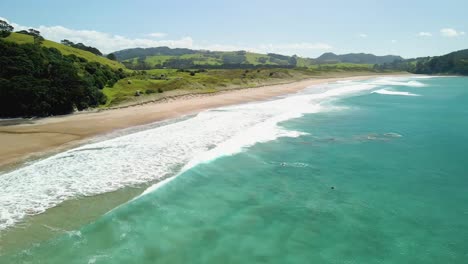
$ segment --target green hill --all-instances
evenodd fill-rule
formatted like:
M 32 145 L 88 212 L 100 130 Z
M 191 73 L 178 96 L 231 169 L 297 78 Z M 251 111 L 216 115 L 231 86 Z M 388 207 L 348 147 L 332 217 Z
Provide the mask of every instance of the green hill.
M 35 42 L 32 36 L 12 33 L 7 39 L 0 37 L 0 117 L 20 117 L 45 116 L 65 114 L 106 103 L 106 97 L 102 91 L 103 87 L 112 87 L 118 81 L 127 75 L 122 68 L 116 69 L 120 64 L 84 51 L 62 45 L 51 41 L 43 40 L 41 45 L 38 36 Z
M 399 56 L 390 55 L 384 56 L 377 56 L 372 54 L 358 53 L 354 53 L 339 55 L 332 53 L 325 53 L 316 59 L 306 58 L 276 54 L 272 53 L 264 54 L 241 51 L 214 51 L 183 49 L 173 49 L 166 47 L 158 47 L 154 48 L 137 48 L 118 51 L 114 53 L 118 59 L 127 67 L 132 69 L 143 70 L 163 68 L 207 68 L 218 69 L 241 68 L 256 68 L 260 67 L 277 68 L 310 67 L 319 64 L 335 64 L 339 63 L 366 64 L 381 64 L 404 59 Z
M 456 51 L 445 55 L 440 56 L 428 57 L 424 57 L 393 62 L 375 66 L 375 70 L 392 70 L 407 71 L 412 73 L 423 74 L 447 74 L 464 75 L 468 75 L 468 49 Z
M 49 40 L 45 40 L 41 43 L 43 47 L 51 48 L 55 48 L 60 51 L 64 55 L 75 55 L 79 57 L 83 58 L 90 62 L 97 62 L 101 64 L 107 65 L 113 69 L 125 68 L 124 65 L 117 61 L 113 61 L 108 59 L 104 57 L 98 56 L 90 52 L 67 46 Z M 34 43 L 33 37 L 29 35 L 17 33 L 11 33 L 11 35 L 3 39 L 13 43 L 21 44 L 30 44 Z
M 255 53 L 243 51 L 212 51 L 202 50 L 180 49 L 179 48 L 173 49 L 166 47 L 157 47 L 155 48 L 139 48 L 123 50 L 114 52 L 117 58 L 128 68 L 142 70 L 161 68 L 209 68 L 218 69 L 241 68 L 254 68 L 258 67 L 279 68 L 307 67 L 313 64 L 313 60 L 306 58 L 300 58 L 296 56 L 289 56 L 271 53 L 265 54 Z
M 329 52 L 321 55 L 320 57 L 316 58 L 316 63 L 344 63 L 367 64 L 376 64 L 391 63 L 397 61 L 403 60 L 403 58 L 399 56 L 391 55 L 381 56 L 377 56 L 372 54 L 360 53 L 351 53 L 347 54 L 339 55 Z

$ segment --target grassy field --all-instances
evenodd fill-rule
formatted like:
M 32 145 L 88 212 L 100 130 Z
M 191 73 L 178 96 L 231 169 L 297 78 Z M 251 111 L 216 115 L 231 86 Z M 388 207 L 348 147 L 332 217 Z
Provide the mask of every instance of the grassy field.
M 107 103 L 101 107 L 111 107 L 125 105 L 129 105 L 158 100 L 167 97 L 189 94 L 210 93 L 232 89 L 255 87 L 266 85 L 284 83 L 295 81 L 308 78 L 326 78 L 373 74 L 382 74 L 371 69 L 373 68 L 369 66 L 351 65 L 332 65 L 324 67 L 289 69 L 265 69 L 243 70 L 239 69 L 221 70 L 209 70 L 202 72 L 190 71 L 197 72 L 193 75 L 188 71 L 181 72 L 174 69 L 156 69 L 136 72 L 137 74 L 121 80 L 112 87 L 106 87 L 103 91 L 107 98 Z M 141 95 L 136 96 L 137 93 Z
M 363 64 L 343 63 L 336 63 L 332 64 L 317 64 L 308 66 L 308 68 L 315 71 L 326 72 L 337 72 L 358 71 L 373 71 L 373 64 Z
M 107 87 L 103 90 L 108 99 L 105 107 L 117 105 L 127 101 L 141 101 L 144 97 L 157 98 L 172 95 L 183 93 L 209 93 L 229 89 L 245 87 L 253 87 L 266 84 L 290 80 L 299 80 L 307 77 L 308 73 L 295 70 L 282 69 L 268 70 L 209 70 L 205 72 L 197 72 L 192 76 L 190 72 L 182 72 L 172 69 L 156 69 L 145 71 L 147 73 L 139 72 L 135 75 L 119 81 L 112 87 Z M 143 94 L 140 96 L 134 96 L 138 92 Z M 160 77 L 163 75 L 163 79 L 155 79 Z
M 98 56 L 90 52 L 63 45 L 49 40 L 43 40 L 42 46 L 50 48 L 55 48 L 59 50 L 63 55 L 68 55 L 73 54 L 77 56 L 85 59 L 91 62 L 98 62 L 102 64 L 107 65 L 114 69 L 122 68 L 126 68 L 119 62 L 110 60 L 104 57 Z M 28 35 L 16 33 L 12 33 L 12 34 L 5 39 L 5 40 L 13 42 L 20 44 L 33 43 L 33 37 Z
M 239 56 L 238 52 L 230 52 L 232 51 L 224 52 L 220 51 L 214 52 L 210 52 L 200 51 L 199 53 L 191 54 L 186 54 L 177 56 L 175 55 L 158 55 L 146 56 L 144 62 L 150 67 L 159 67 L 165 62 L 172 59 L 189 59 L 193 61 L 194 65 L 222 65 L 226 62 L 224 60 L 226 56 Z M 249 52 L 245 52 L 245 59 L 242 64 L 263 65 L 287 65 L 289 61 L 285 60 L 272 59 L 270 55 Z M 138 58 L 133 58 L 125 60 L 126 63 L 130 63 L 129 67 L 136 66 L 138 62 Z M 300 66 L 310 66 L 310 59 L 301 59 Z

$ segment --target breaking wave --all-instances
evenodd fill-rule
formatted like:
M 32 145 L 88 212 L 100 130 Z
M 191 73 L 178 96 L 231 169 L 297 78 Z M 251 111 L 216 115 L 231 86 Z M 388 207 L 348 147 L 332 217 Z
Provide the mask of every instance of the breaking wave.
M 411 92 L 399 91 L 393 91 L 384 89 L 380 89 L 380 90 L 373 91 L 372 93 L 387 95 L 393 95 L 410 96 L 420 96 L 419 94 L 409 93 Z
M 274 140 L 280 137 L 300 137 L 302 132 L 288 130 L 280 126 L 281 122 L 302 116 L 304 114 L 343 109 L 324 102 L 345 96 L 375 89 L 377 85 L 372 83 L 352 82 L 328 84 L 326 90 L 318 89 L 308 89 L 298 94 L 270 101 L 246 104 L 205 111 L 191 117 L 161 125 L 153 124 L 139 128 L 136 132 L 85 145 L 47 158 L 10 172 L 0 175 L 0 184 L 2 191 L 0 198 L 0 230 L 10 227 L 22 220 L 25 216 L 38 214 L 67 200 L 114 191 L 124 187 L 138 185 L 166 179 L 147 189 L 146 194 L 174 178 L 173 176 L 191 168 L 199 163 L 208 162 L 221 156 L 235 154 L 256 143 Z

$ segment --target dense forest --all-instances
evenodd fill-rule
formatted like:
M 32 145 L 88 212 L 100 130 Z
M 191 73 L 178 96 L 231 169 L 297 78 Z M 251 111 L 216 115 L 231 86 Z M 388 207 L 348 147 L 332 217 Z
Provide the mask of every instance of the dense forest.
M 395 61 L 391 63 L 387 63 L 380 65 L 375 65 L 373 69 L 380 70 L 394 70 L 407 71 L 412 73 L 421 74 L 447 74 L 468 75 L 468 49 L 465 49 L 447 54 L 442 56 L 428 57 L 419 58 L 400 61 Z
M 0 39 L 0 117 L 45 116 L 71 113 L 75 109 L 81 110 L 90 107 L 94 107 L 106 102 L 106 98 L 100 90 L 106 85 L 111 86 L 120 79 L 124 77 L 124 73 L 122 69 L 115 71 L 108 67 L 95 62 L 88 62 L 84 59 L 73 55 L 63 56 L 56 48 L 47 48 L 34 44 L 24 44 L 20 45 Z

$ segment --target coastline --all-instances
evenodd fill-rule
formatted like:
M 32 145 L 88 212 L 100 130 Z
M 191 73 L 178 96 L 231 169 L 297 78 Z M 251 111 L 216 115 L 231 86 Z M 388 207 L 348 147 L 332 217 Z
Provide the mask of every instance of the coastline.
M 0 143 L 8 139 L 4 135 L 10 135 L 10 142 L 25 144 L 26 139 L 20 142 L 21 138 L 32 137 L 28 142 L 46 143 L 35 145 L 43 151 L 36 154 L 35 158 L 51 155 L 87 142 L 103 140 L 139 129 L 138 126 L 159 121 L 167 121 L 167 122 L 208 109 L 217 107 L 271 99 L 281 95 L 291 94 L 312 86 L 344 80 L 365 80 L 383 76 L 381 75 L 368 75 L 362 76 L 306 80 L 293 83 L 230 91 L 205 96 L 185 97 L 162 103 L 149 103 L 137 106 L 92 113 L 85 113 L 37 120 L 32 124 L 25 124 L 0 127 L 0 131 L 5 128 L 17 129 L 12 132 L 0 133 Z M 116 191 L 66 201 L 40 214 L 26 217 L 21 225 L 7 229 L 1 232 L 0 254 L 13 251 L 22 248 L 26 245 L 43 241 L 60 234 L 73 232 L 77 228 L 96 219 L 107 212 L 139 195 L 156 182 L 149 182 L 140 186 L 126 187 Z M 24 166 L 24 156 L 9 168 L 14 169 L 16 164 Z M 52 138 L 52 142 L 40 142 L 45 139 Z M 67 218 L 71 214 L 75 215 L 71 219 Z M 77 215 L 72 212 L 82 212 Z M 97 129 L 90 127 L 96 125 Z M 396 75 L 384 75 L 395 77 Z M 57 131 L 63 131 L 62 135 Z M 59 146 L 53 146 L 56 142 Z M 28 153 L 24 153 L 26 158 Z
M 26 124 L 20 124 L 5 126 L 0 126 L 0 167 L 0 171 L 7 171 L 27 161 L 36 159 L 72 148 L 82 144 L 94 137 L 107 134 L 118 130 L 175 118 L 200 112 L 212 108 L 271 99 L 278 96 L 294 93 L 311 86 L 344 80 L 364 80 L 381 76 L 397 76 L 393 75 L 378 74 L 380 75 L 369 75 L 342 77 L 307 79 L 290 83 L 223 91 L 212 94 L 183 96 L 156 102 L 149 102 L 137 105 L 100 111 L 45 118 L 31 121 Z

